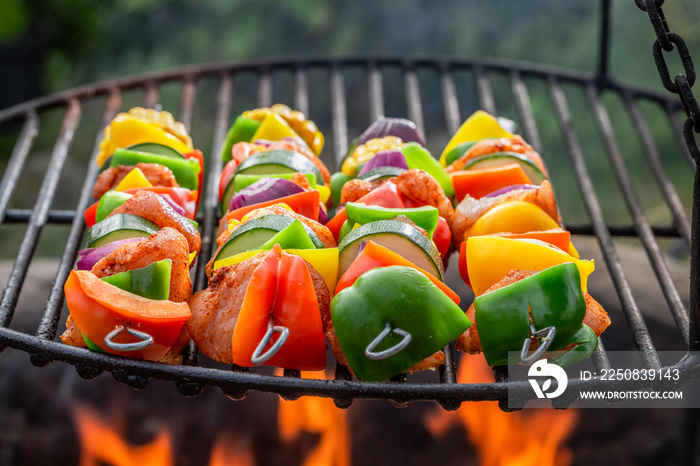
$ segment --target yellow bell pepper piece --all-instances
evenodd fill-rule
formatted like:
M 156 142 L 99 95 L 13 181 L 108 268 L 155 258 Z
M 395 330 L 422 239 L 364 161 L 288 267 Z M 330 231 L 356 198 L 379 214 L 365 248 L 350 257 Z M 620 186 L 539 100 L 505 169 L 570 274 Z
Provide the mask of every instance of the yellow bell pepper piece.
M 283 118 L 271 111 L 263 120 L 251 139 L 253 141 L 260 139 L 272 141 L 277 141 L 286 137 L 298 138 L 296 133 Z
M 235 226 L 239 225 L 241 223 L 239 220 L 235 219 L 229 219 L 227 223 L 227 230 L 229 234 L 232 230 L 233 230 Z
M 484 111 L 478 110 L 467 119 L 460 127 L 450 140 L 441 155 L 440 162 L 443 167 L 446 167 L 445 159 L 446 155 L 456 146 L 461 143 L 489 138 L 511 137 L 512 134 L 502 128 L 499 124 L 496 118 Z
M 188 265 L 191 266 L 195 259 L 197 255 L 197 253 L 198 252 L 194 251 L 189 254 L 188 263 Z
M 316 190 L 318 190 L 320 195 L 320 201 L 325 205 L 330 197 L 331 192 L 330 191 L 330 187 L 322 185 L 317 185 Z
M 288 253 L 299 256 L 311 264 L 322 277 L 331 292 L 335 290 L 337 280 L 339 251 L 338 248 L 326 248 L 322 249 L 289 249 L 284 251 Z M 212 267 L 212 271 L 225 266 L 230 266 L 248 259 L 262 252 L 268 252 L 259 249 L 240 253 L 215 262 Z
M 100 152 L 97 158 L 97 162 L 101 167 L 108 157 L 118 148 L 124 148 L 133 145 L 143 143 L 153 143 L 162 144 L 172 148 L 182 153 L 186 153 L 192 151 L 191 140 L 189 146 L 181 141 L 180 139 L 156 125 L 142 121 L 128 114 L 122 113 L 113 120 L 110 125 L 105 128 L 104 139 L 100 146 Z
M 479 296 L 503 278 L 512 270 L 522 270 L 541 271 L 553 266 L 565 263 L 575 263 L 580 273 L 582 291 L 587 292 L 587 278 L 593 271 L 595 267 L 593 261 L 576 259 L 563 251 L 539 240 L 523 239 L 514 239 L 492 236 L 479 236 L 467 239 L 466 252 L 466 257 L 469 280 L 475 295 Z
M 117 191 L 125 191 L 131 189 L 152 187 L 152 184 L 148 180 L 142 171 L 138 168 L 134 168 L 125 175 L 125 176 L 118 184 L 114 189 Z
M 324 146 L 324 137 L 314 122 L 310 120 L 301 112 L 294 110 L 283 104 L 276 104 L 269 108 L 261 108 L 244 112 L 242 116 L 258 121 L 262 121 L 267 116 L 271 113 L 275 113 L 281 117 L 293 129 L 297 136 L 303 140 L 313 152 L 317 156 L 319 156 Z
M 524 201 L 514 200 L 500 204 L 489 210 L 484 214 L 470 227 L 465 232 L 464 240 L 470 237 L 488 235 L 505 232 L 512 233 L 523 233 L 546 230 L 561 226 L 537 205 Z M 580 255 L 570 241 L 568 253 L 578 259 Z

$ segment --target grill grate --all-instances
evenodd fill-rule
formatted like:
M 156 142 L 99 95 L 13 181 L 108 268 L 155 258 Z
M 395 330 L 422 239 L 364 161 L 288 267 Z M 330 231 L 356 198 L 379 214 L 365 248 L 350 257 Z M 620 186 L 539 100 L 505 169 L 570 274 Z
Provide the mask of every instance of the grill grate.
M 99 168 L 90 162 L 75 210 L 52 210 L 60 178 L 86 104 L 106 96 L 91 159 L 96 156 L 104 127 L 122 108 L 123 93 L 137 88 L 143 91 L 142 106 L 153 107 L 159 103 L 161 87 L 173 82 L 182 84 L 178 119 L 191 128 L 199 85 L 204 80 L 215 80 L 219 87 L 216 93 L 211 154 L 218 154 L 230 121 L 235 97 L 234 82 L 240 75 L 256 78 L 258 106 L 273 104 L 275 77 L 292 74 L 293 96 L 287 101 L 323 125 L 323 121 L 310 110 L 310 77 L 324 76 L 329 98 L 332 143 L 325 150 L 328 168 L 336 168 L 349 143 L 348 119 L 363 119 L 353 114 L 358 99 L 367 99 L 367 122 L 385 113 L 385 98 L 403 84 L 406 116 L 416 122 L 420 134 L 430 142 L 435 130 L 425 124 L 441 117 L 449 134 L 454 133 L 465 115 L 460 115 L 459 94 L 464 72 L 473 77 L 477 106 L 497 115 L 502 95 L 495 96 L 492 86 L 495 79 L 505 80 L 513 96 L 512 104 L 524 136 L 538 151 L 542 151 L 542 140 L 533 108 L 530 89 L 542 85 L 548 93 L 590 223 L 566 225 L 574 234 L 596 236 L 634 341 L 646 368 L 662 367 L 651 336 L 612 237 L 636 237 L 641 241 L 686 348 L 696 351 L 689 343 L 698 330 L 670 274 L 657 238 L 679 238 L 688 248 L 691 244 L 691 224 L 662 159 L 640 104 L 659 108 L 688 162 L 694 165 L 684 145 L 677 114 L 681 105 L 658 92 L 621 85 L 607 78 L 521 63 L 485 60 L 448 60 L 437 57 L 403 58 L 370 57 L 345 59 L 316 58 L 272 60 L 184 68 L 173 71 L 80 87 L 0 111 L 0 130 L 16 120 L 23 122 L 0 186 L 0 226 L 11 222 L 28 225 L 0 303 L 0 344 L 28 352 L 34 365 L 43 366 L 55 360 L 72 363 L 83 378 L 93 378 L 108 370 L 118 380 L 136 388 L 143 388 L 151 377 L 174 381 L 184 396 L 196 396 L 207 386 L 219 387 L 229 398 L 240 399 L 250 390 L 276 393 L 290 400 L 306 394 L 333 398 L 338 406 L 348 407 L 354 398 L 389 398 L 399 405 L 415 400 L 436 400 L 446 409 L 455 409 L 464 401 L 505 400 L 509 387 L 526 389 L 525 383 L 508 382 L 506 368 L 495 368 L 496 383 L 460 384 L 456 382 L 456 365 L 452 347 L 446 348 L 447 360 L 433 382 L 419 383 L 403 378 L 386 383 L 361 383 L 352 381 L 347 369 L 338 365 L 334 380 L 302 379 L 297 371 L 285 371 L 284 377 L 265 375 L 236 367 L 231 370 L 200 366 L 196 348 L 190 344 L 179 367 L 119 357 L 64 345 L 55 339 L 64 309 L 63 285 L 72 267 L 85 230 L 82 213 L 91 201 L 91 190 Z M 10 328 L 21 290 L 43 229 L 46 224 L 71 224 L 70 233 L 35 336 Z M 628 225 L 612 225 L 606 221 L 564 87 L 572 87 L 585 95 L 632 223 Z M 673 222 L 669 225 L 652 225 L 647 217 L 622 153 L 602 94 L 620 97 Z M 42 116 L 51 108 L 63 108 L 63 120 L 33 210 L 8 208 L 38 133 Z M 202 259 L 211 256 L 217 219 L 217 187 L 222 166 L 217 156 L 210 156 L 204 199 L 201 207 Z M 424 110 L 420 80 L 433 78 L 442 89 Z M 698 366 L 697 356 L 690 353 L 676 365 L 686 377 L 695 376 Z M 592 358 L 597 371 L 610 367 L 602 341 Z M 205 260 L 199 260 L 195 272 L 195 291 L 206 287 Z M 385 91 L 388 71 L 399 71 L 403 79 Z M 597 381 L 570 380 L 571 385 L 583 389 Z M 347 78 L 358 70 L 363 77 L 360 84 Z M 575 400 L 556 399 L 556 407 L 566 407 Z M 349 94 L 346 81 L 352 83 L 353 95 Z M 355 87 L 363 88 L 360 96 L 354 93 Z

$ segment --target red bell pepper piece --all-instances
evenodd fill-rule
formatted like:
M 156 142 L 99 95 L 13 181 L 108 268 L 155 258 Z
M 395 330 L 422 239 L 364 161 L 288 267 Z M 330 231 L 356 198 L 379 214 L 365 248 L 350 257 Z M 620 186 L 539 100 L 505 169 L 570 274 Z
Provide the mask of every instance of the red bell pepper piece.
M 194 159 L 198 161 L 200 168 L 198 179 L 198 189 L 200 193 L 203 188 L 203 182 L 204 166 L 203 155 L 200 150 L 195 149 L 191 152 L 182 155 L 189 159 Z M 198 202 L 197 205 L 198 207 Z
M 84 218 L 87 228 L 91 228 L 96 222 L 96 213 L 99 201 L 94 203 L 85 210 L 84 214 Z
M 185 210 L 185 216 L 191 219 L 195 219 L 198 203 L 199 193 L 200 192 L 181 187 L 171 187 L 153 186 L 153 187 L 129 189 L 123 192 L 130 194 L 135 194 L 140 191 L 149 191 L 158 194 L 163 194 L 167 195 L 177 204 Z
M 268 201 L 258 203 L 242 207 L 226 214 L 227 221 L 234 219 L 240 220 L 248 213 L 254 210 L 280 203 L 284 203 L 290 207 L 295 213 L 302 215 L 315 221 L 318 221 L 320 195 L 316 189 L 311 191 L 303 192 L 291 195 Z
M 361 275 L 368 271 L 378 267 L 399 266 L 403 266 L 410 267 L 420 272 L 428 278 L 453 301 L 458 305 L 460 301 L 460 297 L 445 284 L 431 274 L 427 272 L 393 251 L 370 240 L 367 243 L 362 251 L 357 257 L 339 280 L 335 292 L 336 295 L 345 288 L 352 286 Z
M 439 216 L 437 226 L 433 234 L 432 239 L 441 255 L 441 259 L 445 260 L 446 257 L 452 242 L 452 236 L 451 231 L 445 219 Z
M 405 204 L 402 197 L 398 192 L 397 187 L 392 181 L 387 182 L 354 202 L 371 205 L 389 208 L 399 208 L 414 207 Z M 347 219 L 347 215 L 344 209 L 327 222 L 326 225 L 332 233 L 337 241 L 339 237 L 341 227 Z M 415 207 L 420 207 L 420 205 L 416 205 Z
M 231 160 L 225 165 L 223 169 L 220 177 L 219 188 L 219 202 L 221 202 L 224 193 L 227 186 L 229 182 L 233 176 L 236 169 L 239 163 L 237 160 Z
M 79 328 L 89 339 L 109 353 L 151 360 L 157 360 L 163 357 L 177 340 L 183 325 L 192 315 L 187 303 L 177 303 L 169 301 L 152 300 L 127 292 L 99 279 L 89 271 L 72 271 L 64 287 L 66 302 L 72 317 Z M 153 336 L 154 342 L 145 348 L 137 351 L 120 352 L 108 348 L 104 343 L 104 338 L 118 326 L 128 326 Z M 114 338 L 115 343 L 130 343 L 138 340 L 125 331 Z
M 263 364 L 298 370 L 324 370 L 326 363 L 326 352 L 322 321 L 313 282 L 303 259 L 297 256 L 284 253 L 277 244 L 265 257 L 253 273 L 250 279 L 232 337 L 232 354 L 234 363 L 241 366 L 250 367 L 254 365 L 251 359 L 256 349 L 266 335 L 270 318 L 275 326 L 287 327 L 289 335 L 279 350 Z M 269 348 L 279 338 L 279 334 L 275 332 L 265 348 Z

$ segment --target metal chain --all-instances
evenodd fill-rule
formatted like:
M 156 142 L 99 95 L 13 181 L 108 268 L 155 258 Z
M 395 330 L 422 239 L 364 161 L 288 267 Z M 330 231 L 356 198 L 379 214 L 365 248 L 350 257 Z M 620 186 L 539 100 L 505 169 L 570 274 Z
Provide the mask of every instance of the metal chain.
M 692 90 L 696 78 L 696 74 L 690 53 L 684 39 L 678 34 L 671 32 L 662 9 L 664 0 L 635 0 L 636 5 L 648 14 L 657 37 L 653 45 L 653 55 L 662 83 L 667 90 L 678 95 L 687 116 L 683 129 L 685 140 L 691 155 L 697 164 L 700 164 L 700 153 L 694 133 L 700 133 L 700 108 Z M 670 52 L 677 49 L 685 73 L 677 75 L 675 79 L 671 78 L 666 60 L 663 51 Z

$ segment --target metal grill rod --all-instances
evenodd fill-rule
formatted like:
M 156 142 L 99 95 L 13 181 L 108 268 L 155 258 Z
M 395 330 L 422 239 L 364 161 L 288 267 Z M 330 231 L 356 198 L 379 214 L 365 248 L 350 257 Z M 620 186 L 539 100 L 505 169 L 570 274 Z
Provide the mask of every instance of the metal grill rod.
M 596 123 L 603 138 L 608 156 L 613 166 L 614 173 L 640 238 L 661 286 L 674 318 L 686 345 L 688 341 L 688 319 L 687 312 L 671 276 L 668 267 L 652 232 L 626 167 L 608 114 L 600 101 L 598 92 L 590 85 L 586 90 L 594 115 Z
M 645 150 L 644 151 L 652 172 L 660 188 L 665 201 L 668 205 L 680 234 L 688 248 L 690 248 L 690 239 L 691 231 L 690 222 L 678 195 L 675 190 L 661 159 L 658 149 L 653 139 L 651 130 L 647 122 L 636 101 L 629 96 L 625 94 L 625 103 L 628 111 L 631 115 L 631 119 L 642 142 Z
M 640 351 L 645 367 L 649 368 L 658 369 L 661 365 L 649 333 L 640 311 L 632 295 L 631 288 L 625 274 L 620 260 L 605 222 L 600 205 L 595 194 L 592 181 L 586 165 L 581 147 L 573 128 L 571 116 L 565 94 L 557 78 L 551 75 L 547 83 L 554 106 L 557 119 L 564 135 L 568 153 L 577 174 L 577 180 L 587 210 L 602 252 L 605 258 L 608 269 L 621 301 L 625 315 L 631 328 L 634 341 Z
M 0 185 L 0 223 L 5 222 L 6 216 L 7 208 L 15 189 L 21 172 L 24 166 L 29 152 L 38 133 L 39 118 L 36 112 L 32 110 L 27 113 L 25 121 L 17 142 L 14 147 Z
M 45 307 L 41 322 L 35 334 L 40 338 L 48 340 L 55 338 L 64 296 L 63 287 L 73 266 L 77 251 L 85 229 L 83 217 L 74 215 L 73 221 L 65 249 Z M 87 172 L 78 203 L 76 207 L 79 212 L 86 209 L 92 199 L 92 188 L 100 168 L 93 162 L 99 152 L 102 139 L 103 130 L 116 115 L 121 105 L 121 94 L 116 88 L 106 102 L 102 117 L 101 125 L 96 138 Z M 38 356 L 34 356 L 33 361 L 37 366 L 41 362 L 46 364 L 51 361 L 40 361 Z
M 49 162 L 45 176 L 40 189 L 38 198 L 24 237 L 17 254 L 17 258 L 14 264 L 0 303 L 0 326 L 6 327 L 10 324 L 28 268 L 36 248 L 40 233 L 47 220 L 50 207 L 53 200 L 68 150 L 73 138 L 80 119 L 81 109 L 78 100 L 71 100 L 64 116 L 60 131 Z

